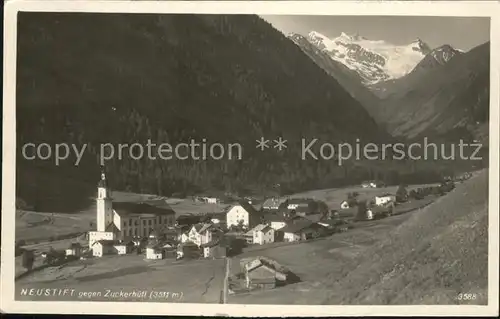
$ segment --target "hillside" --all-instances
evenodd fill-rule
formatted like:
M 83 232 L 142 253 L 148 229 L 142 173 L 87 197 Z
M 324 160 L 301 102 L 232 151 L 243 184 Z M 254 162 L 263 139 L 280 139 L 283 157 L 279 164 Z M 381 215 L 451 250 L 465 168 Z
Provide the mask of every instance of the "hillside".
M 353 261 L 351 267 L 346 266 L 342 275 L 336 274 L 325 280 L 333 283 L 328 286 L 331 292 L 324 297 L 323 304 L 487 304 L 488 266 L 488 171 L 484 170 L 477 176 L 463 184 L 457 186 L 456 190 L 422 211 L 415 213 L 410 219 L 388 234 L 385 239 Z M 472 301 L 461 301 L 457 299 L 459 293 L 476 294 L 476 299 Z
M 373 93 L 366 86 L 362 84 L 363 80 L 357 72 L 348 68 L 347 66 L 331 58 L 331 56 L 311 43 L 307 38 L 299 34 L 292 34 L 288 37 L 293 41 L 319 66 L 338 81 L 355 99 L 359 101 L 372 116 L 372 117 L 376 118 L 378 108 L 379 108 L 380 99 Z
M 482 170 L 444 197 L 434 198 L 431 204 L 422 208 L 386 218 L 354 224 L 349 231 L 297 244 L 288 244 L 249 251 L 235 258 L 263 256 L 273 259 L 290 270 L 300 278 L 300 282 L 273 289 L 232 296 L 228 303 L 243 304 L 296 304 L 319 305 L 401 305 L 468 304 L 483 305 L 487 303 L 488 237 L 488 170 Z M 475 300 L 458 300 L 459 293 L 475 294 Z M 332 192 L 324 193 L 329 199 Z
M 134 160 L 127 156 L 106 163 L 113 188 L 138 192 L 166 195 L 176 192 L 193 192 L 209 188 L 241 192 L 269 187 L 278 182 L 289 189 L 303 189 L 311 185 L 325 187 L 345 178 L 343 169 L 333 162 L 302 161 L 299 154 L 300 138 L 316 138 L 330 142 L 353 141 L 357 138 L 374 141 L 383 134 L 365 110 L 336 80 L 329 76 L 303 53 L 294 43 L 257 16 L 183 15 L 70 14 L 20 13 L 18 30 L 17 111 L 18 151 L 25 142 L 90 144 L 79 167 L 74 167 L 74 157 L 57 167 L 51 161 L 23 161 L 20 153 L 18 158 L 23 169 L 46 168 L 56 175 L 71 176 L 75 179 L 90 180 L 98 178 L 98 155 L 100 143 L 146 143 L 149 138 L 156 144 L 207 140 L 212 143 L 239 143 L 244 146 L 243 160 Z M 273 150 L 261 152 L 255 148 L 255 140 L 262 136 L 273 139 L 280 136 L 289 141 L 288 150 L 281 155 Z M 18 194 L 23 197 L 24 175 L 18 175 Z M 48 190 L 39 184 L 40 197 Z
M 447 63 L 436 66 L 424 72 L 413 72 L 395 81 L 392 85 L 390 94 L 383 100 L 377 120 L 384 125 L 392 135 L 413 138 L 423 135 L 430 136 L 448 136 L 449 140 L 457 137 L 474 138 L 472 132 L 476 131 L 479 126 L 488 122 L 489 115 L 489 43 L 485 43 L 468 52 L 455 56 Z

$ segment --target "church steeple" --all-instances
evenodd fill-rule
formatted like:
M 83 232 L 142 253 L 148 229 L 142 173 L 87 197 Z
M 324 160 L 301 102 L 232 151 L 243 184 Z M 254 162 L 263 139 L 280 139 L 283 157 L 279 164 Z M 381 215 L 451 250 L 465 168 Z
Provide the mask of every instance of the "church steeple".
M 113 215 L 111 193 L 107 184 L 106 175 L 103 167 L 101 167 L 101 178 L 98 183 L 98 192 L 96 200 L 97 210 L 97 231 L 104 232 L 109 224 L 113 222 Z
M 98 198 L 101 199 L 110 198 L 110 192 L 108 188 L 104 166 L 101 166 L 101 178 L 98 183 Z

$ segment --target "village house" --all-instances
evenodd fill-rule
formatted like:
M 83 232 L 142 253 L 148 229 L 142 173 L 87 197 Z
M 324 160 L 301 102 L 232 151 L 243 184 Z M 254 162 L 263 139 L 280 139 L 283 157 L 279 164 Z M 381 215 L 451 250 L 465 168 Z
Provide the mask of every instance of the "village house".
M 176 252 L 177 256 L 176 257 L 177 259 L 190 258 L 195 258 L 199 257 L 200 253 L 200 249 L 199 248 L 196 244 L 190 242 L 186 242 L 184 243 L 180 243 L 177 247 Z
M 260 223 L 261 219 L 261 214 L 251 205 L 246 202 L 242 201 L 237 205 L 233 206 L 227 213 L 226 218 L 227 227 L 236 226 L 240 225 L 247 229 L 253 228 Z
M 395 202 L 396 201 L 396 197 L 395 195 L 387 194 L 383 194 L 385 195 L 376 196 L 375 199 L 375 205 L 380 206 L 385 205 L 391 202 Z
M 164 258 L 175 258 L 177 255 L 177 248 L 175 244 L 173 244 L 175 243 L 165 242 L 160 244 L 162 251 L 163 249 L 164 254 Z
M 278 231 L 283 232 L 283 240 L 286 242 L 290 242 L 310 239 L 315 238 L 321 235 L 322 231 L 322 226 L 316 223 L 314 223 L 308 220 L 300 220 L 293 222 L 288 222 L 286 226 Z
M 113 202 L 110 189 L 108 187 L 104 171 L 101 175 L 101 179 L 98 184 L 98 192 L 96 201 L 97 229 L 88 233 L 89 245 L 92 249 L 103 245 L 93 245 L 97 242 L 102 240 L 107 241 L 121 240 L 126 237 L 148 237 L 151 232 L 158 226 L 164 226 L 166 227 L 175 225 L 175 213 L 163 200 L 161 204 L 158 200 L 154 204 L 142 202 L 138 203 L 134 202 Z
M 245 284 L 246 288 L 250 289 L 254 288 L 263 289 L 272 289 L 279 285 L 286 283 L 287 276 L 286 274 L 275 269 L 272 266 L 265 263 L 259 257 L 249 262 L 244 262 L 243 267 L 243 271 L 245 278 Z
M 79 258 L 81 254 L 82 250 L 82 246 L 78 243 L 71 243 L 69 247 L 65 250 L 65 255 L 68 256 L 74 256 Z
M 213 224 L 209 223 L 200 223 L 192 226 L 187 233 L 181 235 L 181 243 L 191 242 L 199 246 L 207 243 L 211 241 L 212 239 Z
M 118 255 L 122 255 L 126 254 L 131 253 L 135 245 L 133 241 L 129 240 L 125 240 L 118 243 L 114 244 L 114 247 Z
M 151 260 L 163 259 L 164 257 L 164 252 L 162 246 L 159 244 L 149 244 L 146 248 L 146 259 L 153 259 Z
M 282 215 L 284 214 L 280 214 L 274 213 L 276 214 L 268 214 L 264 216 L 264 219 L 267 224 L 272 228 L 275 230 L 278 230 L 286 226 L 286 218 Z
M 256 226 L 256 227 L 252 229 L 252 243 L 255 244 L 261 245 L 274 242 L 275 236 L 275 232 L 273 228 L 267 225 L 263 224 L 260 224 Z
M 286 200 L 285 198 L 273 197 L 274 198 L 270 198 L 266 199 L 262 205 L 262 209 L 268 211 L 274 211 L 278 210 L 281 204 Z
M 213 197 L 205 197 L 204 199 L 206 203 L 211 204 L 219 204 L 220 202 L 221 201 L 217 198 Z
M 210 241 L 209 243 L 204 244 L 200 245 L 203 250 L 203 257 L 206 258 L 222 258 L 226 257 L 227 253 L 227 250 L 229 245 L 227 240 L 223 237 Z
M 105 255 L 115 254 L 115 250 L 114 246 L 115 242 L 114 240 L 98 240 L 100 241 L 95 241 L 92 246 L 90 246 L 92 250 L 92 255 L 96 257 L 101 257 Z
M 328 206 L 324 202 L 306 198 L 294 198 L 288 200 L 285 204 L 280 207 L 279 212 L 284 213 L 285 217 L 293 217 L 293 215 L 304 216 L 311 214 L 324 213 L 328 212 Z M 285 209 L 282 207 L 285 206 Z
M 287 202 L 287 209 L 289 210 L 293 210 L 297 211 L 300 208 L 304 209 L 309 208 L 309 206 L 312 200 L 310 199 L 296 198 L 292 198 L 294 199 L 289 199 Z

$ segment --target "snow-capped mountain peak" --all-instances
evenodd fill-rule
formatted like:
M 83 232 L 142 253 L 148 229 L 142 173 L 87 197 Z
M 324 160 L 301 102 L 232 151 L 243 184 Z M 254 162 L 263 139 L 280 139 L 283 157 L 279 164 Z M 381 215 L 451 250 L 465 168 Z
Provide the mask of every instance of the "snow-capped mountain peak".
M 445 44 L 433 50 L 425 56 L 425 58 L 421 60 L 412 72 L 418 72 L 423 69 L 428 69 L 433 68 L 440 65 L 443 65 L 449 62 L 454 56 L 458 55 L 463 54 L 464 51 L 458 50 L 447 44 Z
M 306 38 L 319 49 L 327 53 L 333 59 L 342 63 L 359 74 L 364 80 L 366 84 L 371 84 L 386 80 L 402 77 L 408 73 L 431 51 L 428 45 L 419 38 L 406 45 L 395 45 L 382 40 L 370 40 L 357 34 L 354 35 L 343 32 L 337 37 L 330 38 L 316 31 L 311 31 Z

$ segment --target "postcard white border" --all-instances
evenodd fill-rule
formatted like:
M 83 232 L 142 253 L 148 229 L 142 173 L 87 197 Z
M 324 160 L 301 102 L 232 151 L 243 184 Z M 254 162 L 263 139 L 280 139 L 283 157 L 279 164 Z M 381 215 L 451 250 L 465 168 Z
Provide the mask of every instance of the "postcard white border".
M 10 313 L 106 314 L 177 315 L 232 316 L 264 317 L 273 316 L 366 316 L 371 315 L 398 316 L 477 316 L 481 315 L 492 316 L 498 315 L 498 296 L 499 234 L 498 230 L 499 194 L 499 103 L 500 4 L 495 1 L 441 1 L 437 2 L 421 1 L 408 2 L 342 1 L 139 1 L 37 1 L 12 0 L 5 3 L 4 20 L 4 69 L 2 207 L 1 287 L 0 311 Z M 17 11 L 62 12 L 118 12 L 141 13 L 249 14 L 326 15 L 357 15 L 464 16 L 491 17 L 491 25 L 490 142 L 489 211 L 489 235 L 488 306 L 457 305 L 453 306 L 355 306 L 261 305 L 162 303 L 108 302 L 61 302 L 45 301 L 35 302 L 14 300 L 14 261 L 15 223 L 15 137 L 16 123 L 15 116 Z

